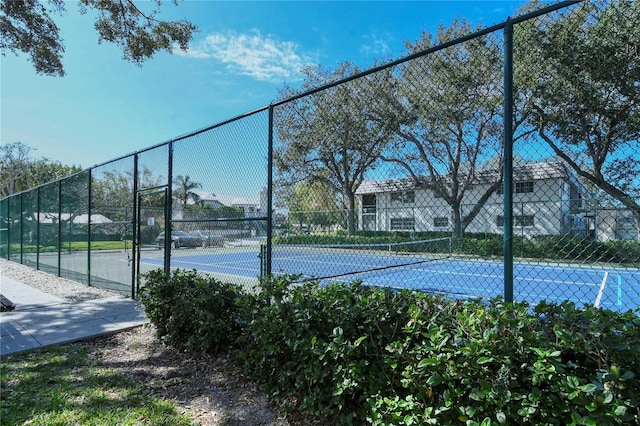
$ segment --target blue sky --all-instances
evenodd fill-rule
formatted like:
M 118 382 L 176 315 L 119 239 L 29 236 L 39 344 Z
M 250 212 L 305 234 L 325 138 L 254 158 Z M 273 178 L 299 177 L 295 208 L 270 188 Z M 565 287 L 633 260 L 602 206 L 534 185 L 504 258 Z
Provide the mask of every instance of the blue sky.
M 504 21 L 526 2 L 522 1 L 322 1 L 254 2 L 187 1 L 176 7 L 169 1 L 163 3 L 161 19 L 188 19 L 199 27 L 188 52 L 176 51 L 172 55 L 162 52 L 140 67 L 121 59 L 122 53 L 117 46 L 105 43 L 98 45 L 91 15 L 79 15 L 76 2 L 67 2 L 67 14 L 56 18 L 65 44 L 64 64 L 67 75 L 61 78 L 37 75 L 25 56 L 8 53 L 1 61 L 1 87 L 0 142 L 5 143 L 20 141 L 32 147 L 32 156 L 88 168 L 261 107 L 275 100 L 284 83 L 295 87 L 301 83 L 300 67 L 311 64 L 321 64 L 326 68 L 335 68 L 340 62 L 351 61 L 366 70 L 377 59 L 396 59 L 406 55 L 405 42 L 418 39 L 422 31 L 435 33 L 440 24 L 449 25 L 456 16 L 487 26 Z M 245 189 L 256 194 L 254 187 Z M 242 159 L 241 151 L 235 158 Z

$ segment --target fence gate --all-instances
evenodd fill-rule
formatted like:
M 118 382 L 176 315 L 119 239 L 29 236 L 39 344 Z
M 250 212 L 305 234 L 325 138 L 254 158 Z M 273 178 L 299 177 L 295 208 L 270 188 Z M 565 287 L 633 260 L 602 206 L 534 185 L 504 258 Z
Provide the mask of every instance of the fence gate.
M 166 205 L 168 194 L 168 186 L 161 186 L 142 190 L 137 192 L 136 200 L 137 204 L 135 221 L 136 225 L 135 236 L 135 242 L 136 252 L 134 274 L 135 289 L 133 296 L 137 296 L 141 282 L 141 275 L 150 270 L 160 268 L 167 270 L 169 253 L 171 246 L 165 242 L 171 237 L 165 237 L 166 224 Z

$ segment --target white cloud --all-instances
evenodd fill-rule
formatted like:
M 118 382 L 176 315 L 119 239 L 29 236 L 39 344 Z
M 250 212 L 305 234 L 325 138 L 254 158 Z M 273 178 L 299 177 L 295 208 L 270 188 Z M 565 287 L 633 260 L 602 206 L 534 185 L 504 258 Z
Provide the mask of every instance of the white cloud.
M 384 33 L 380 35 L 372 32 L 369 36 L 364 36 L 367 42 L 361 46 L 360 51 L 364 55 L 370 60 L 374 58 L 381 59 L 381 58 L 385 59 L 393 54 L 390 46 L 394 41 L 394 37 L 388 33 Z
M 202 41 L 194 45 L 186 52 L 176 50 L 176 53 L 186 56 L 199 59 L 214 59 L 226 65 L 229 70 L 263 81 L 299 80 L 301 77 L 300 70 L 312 61 L 306 55 L 298 53 L 300 49 L 296 43 L 288 41 L 282 41 L 273 36 L 264 36 L 257 30 L 249 34 L 238 34 L 232 31 L 226 34 L 218 33 L 210 34 Z

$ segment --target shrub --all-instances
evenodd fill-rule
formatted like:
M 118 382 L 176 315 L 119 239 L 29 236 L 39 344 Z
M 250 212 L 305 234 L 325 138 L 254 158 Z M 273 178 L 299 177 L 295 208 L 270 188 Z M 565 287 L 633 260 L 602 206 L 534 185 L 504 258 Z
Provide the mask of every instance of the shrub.
M 229 347 L 247 372 L 284 412 L 294 413 L 302 423 L 399 425 L 442 424 L 489 425 L 497 424 L 526 425 L 542 424 L 607 425 L 640 424 L 640 312 L 619 313 L 590 307 L 579 309 L 567 302 L 559 305 L 542 303 L 533 308 L 524 303 L 504 304 L 501 299 L 460 301 L 414 292 L 372 288 L 357 283 L 320 285 L 313 282 L 294 284 L 298 276 L 282 276 L 262 280 L 256 293 L 244 294 L 237 288 L 185 272 L 176 272 L 167 280 L 161 272 L 150 273 L 142 298 L 148 315 L 168 342 L 192 350 Z
M 144 307 L 146 315 L 157 328 L 159 336 L 168 343 L 179 348 L 191 351 L 216 353 L 229 348 L 235 341 L 241 330 L 239 311 L 243 295 L 238 286 L 221 282 L 213 278 L 201 276 L 194 271 L 175 270 L 168 279 L 161 269 L 144 274 L 145 284 L 140 290 L 139 301 Z

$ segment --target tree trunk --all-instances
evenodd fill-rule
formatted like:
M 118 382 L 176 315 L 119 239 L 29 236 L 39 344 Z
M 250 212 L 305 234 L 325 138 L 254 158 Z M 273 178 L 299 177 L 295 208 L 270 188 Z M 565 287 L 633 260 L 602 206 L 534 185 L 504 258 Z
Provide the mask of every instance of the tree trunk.
M 348 201 L 347 224 L 347 229 L 348 235 L 355 235 L 356 231 L 355 208 L 355 194 L 351 193 L 348 196 Z
M 451 211 L 453 225 L 452 236 L 455 238 L 462 238 L 464 230 L 462 225 L 462 221 L 461 214 L 459 206 L 451 206 L 452 212 Z

